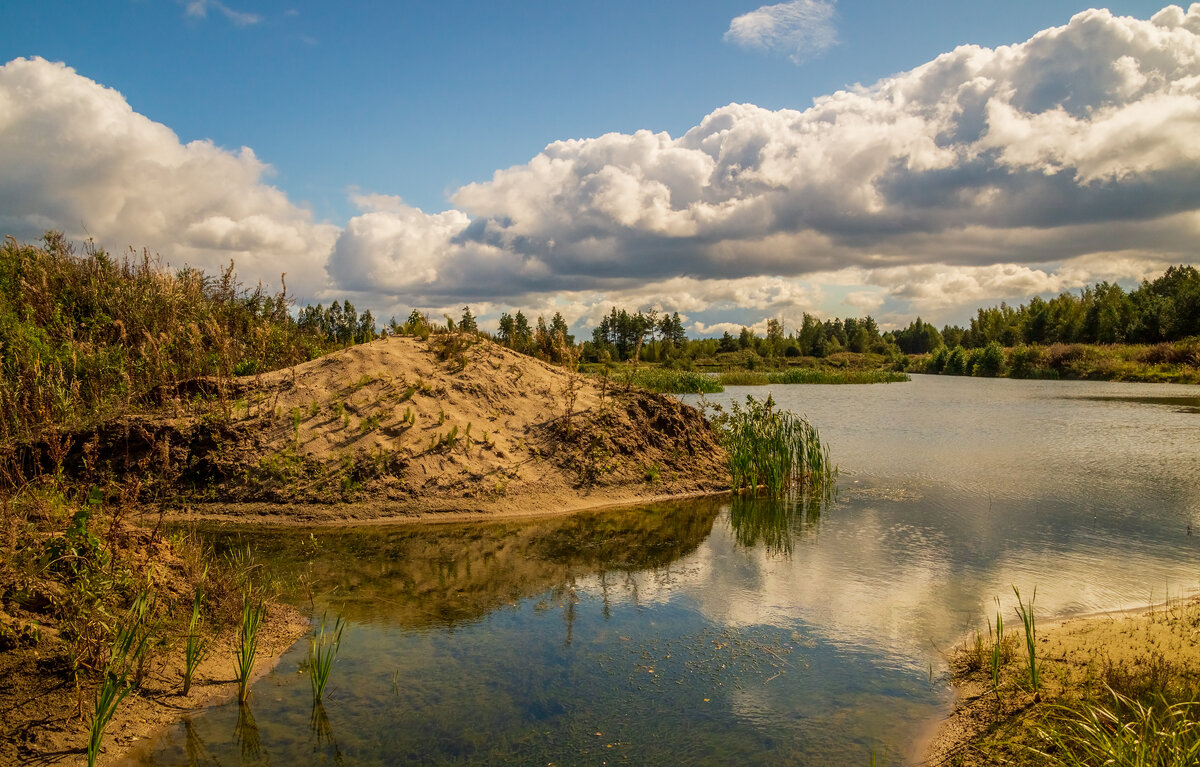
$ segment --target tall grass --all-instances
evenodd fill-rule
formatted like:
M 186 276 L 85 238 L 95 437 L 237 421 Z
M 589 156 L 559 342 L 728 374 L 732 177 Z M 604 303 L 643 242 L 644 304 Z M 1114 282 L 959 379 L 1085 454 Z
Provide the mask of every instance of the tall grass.
M 342 617 L 338 616 L 332 629 L 328 634 L 326 615 L 323 614 L 319 627 L 315 632 L 309 643 L 308 663 L 310 674 L 310 680 L 314 703 L 321 701 L 323 693 L 328 681 L 334 660 L 339 651 L 342 634 L 346 624 Z
M 734 492 L 761 492 L 771 497 L 780 498 L 792 487 L 805 487 L 819 492 L 831 492 L 838 473 L 816 428 L 803 418 L 787 411 L 777 410 L 771 396 L 761 403 L 748 395 L 744 408 L 734 401 L 727 412 L 718 406 L 710 406 L 714 413 L 710 418 L 727 453 L 731 487 Z
M 202 583 L 196 586 L 192 607 L 192 611 L 185 643 L 185 664 L 183 680 L 182 695 L 186 697 L 189 693 L 194 673 L 199 664 L 209 649 L 210 641 L 201 634 L 201 607 L 203 600 L 203 591 Z
M 1036 656 L 1036 630 L 1034 612 L 1034 601 L 1036 597 L 1036 586 L 1028 604 L 1023 602 L 1018 588 L 1013 584 L 1013 589 L 1018 601 L 1018 613 L 1024 625 L 1024 633 L 1028 662 L 1029 679 L 1034 692 L 1040 691 L 1040 671 Z
M 886 370 L 849 370 L 800 367 L 777 371 L 754 371 L 742 369 L 732 369 L 721 372 L 718 376 L 719 383 L 728 386 L 784 385 L 799 384 L 866 384 L 904 382 L 912 380 L 906 373 Z
M 1037 728 L 1037 734 L 1046 747 L 1031 749 L 1045 764 L 1077 767 L 1096 765 L 1115 765 L 1123 767 L 1182 767 L 1200 764 L 1200 702 L 1193 701 L 1171 704 L 1161 694 L 1148 703 L 1139 702 L 1112 691 L 1113 704 L 1093 702 L 1054 706 L 1048 719 Z
M 720 382 L 714 377 L 706 373 L 668 368 L 640 366 L 636 368 L 629 367 L 620 371 L 613 379 L 625 386 L 636 386 L 658 393 L 721 393 L 724 389 Z
M 244 702 L 248 699 L 250 681 L 257 654 L 259 631 L 265 612 L 264 604 L 261 599 L 254 603 L 251 597 L 251 592 L 248 588 L 243 598 L 241 623 L 235 657 L 235 669 L 239 686 L 239 702 Z
M 142 591 L 118 627 L 113 641 L 101 684 L 96 694 L 87 747 L 87 762 L 89 767 L 94 767 L 100 751 L 105 731 L 120 704 L 135 686 L 136 675 L 143 664 L 150 637 L 146 621 L 153 600 L 146 591 Z

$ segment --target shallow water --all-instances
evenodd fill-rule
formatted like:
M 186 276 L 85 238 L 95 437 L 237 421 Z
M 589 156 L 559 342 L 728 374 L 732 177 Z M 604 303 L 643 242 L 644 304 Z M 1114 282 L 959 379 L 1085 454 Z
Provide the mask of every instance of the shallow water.
M 866 764 L 872 750 L 894 763 L 911 761 L 916 742 L 948 705 L 942 651 L 1001 604 L 1014 621 L 1012 584 L 1028 596 L 1036 586 L 1039 618 L 1128 607 L 1200 587 L 1200 446 L 1195 387 L 918 377 L 906 385 L 770 387 L 775 400 L 818 424 L 842 470 L 837 503 L 823 510 L 802 502 L 706 500 L 535 521 L 317 531 L 209 531 L 220 547 L 252 545 L 299 601 L 340 613 L 350 621 L 322 708 L 313 709 L 299 644 L 255 687 L 248 707 L 223 706 L 193 717 L 137 756 L 134 764 L 695 764 Z M 723 401 L 768 393 L 757 387 L 728 390 Z

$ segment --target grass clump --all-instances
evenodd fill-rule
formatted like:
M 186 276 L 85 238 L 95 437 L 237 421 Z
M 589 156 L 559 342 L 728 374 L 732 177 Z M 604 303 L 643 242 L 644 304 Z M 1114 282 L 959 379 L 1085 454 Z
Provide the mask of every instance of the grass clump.
M 250 680 L 256 659 L 260 626 L 265 615 L 264 602 L 260 599 L 256 603 L 252 601 L 251 592 L 248 588 L 244 595 L 240 628 L 235 656 L 235 667 L 239 688 L 239 702 L 244 702 L 248 699 Z
M 719 406 L 709 406 L 714 411 L 710 419 L 727 453 L 731 487 L 734 492 L 764 493 L 768 496 L 779 498 L 792 488 L 801 487 L 823 492 L 831 492 L 838 473 L 816 428 L 805 419 L 790 412 L 776 409 L 774 401 L 770 396 L 763 402 L 748 396 L 744 408 L 735 401 L 727 412 Z
M 182 695 L 186 697 L 189 693 L 194 673 L 200 662 L 207 653 L 210 646 L 210 640 L 200 633 L 202 623 L 201 616 L 201 608 L 203 600 L 203 590 L 202 583 L 196 586 L 192 607 L 192 611 L 185 643 L 185 664 L 182 689 Z
M 1040 670 L 1036 655 L 1036 627 L 1033 607 L 1036 596 L 1036 587 L 1028 604 L 1022 601 L 1018 588 L 1014 584 L 1013 589 L 1018 601 L 1018 613 L 1024 625 L 1024 635 L 1028 661 L 1029 680 L 1033 690 L 1037 693 L 1041 685 Z
M 346 624 L 343 618 L 337 617 L 331 631 L 327 632 L 327 616 L 323 614 L 319 627 L 315 632 L 309 643 L 308 663 L 310 674 L 310 680 L 314 703 L 321 702 L 331 671 L 332 665 L 340 649 L 340 644 Z
M 86 753 L 89 767 L 94 767 L 101 748 L 105 729 L 115 714 L 119 705 L 135 686 L 141 674 L 150 637 L 147 621 L 147 617 L 151 610 L 152 598 L 144 590 L 138 596 L 116 632 L 101 682 L 96 694 Z
M 1190 701 L 1171 704 L 1162 694 L 1149 702 L 1141 702 L 1111 691 L 1112 703 L 1091 702 L 1052 706 L 1044 722 L 1035 729 L 1042 746 L 1029 748 L 1045 764 L 1072 767 L 1111 765 L 1127 767 L 1183 767 L 1200 763 L 1200 702 Z

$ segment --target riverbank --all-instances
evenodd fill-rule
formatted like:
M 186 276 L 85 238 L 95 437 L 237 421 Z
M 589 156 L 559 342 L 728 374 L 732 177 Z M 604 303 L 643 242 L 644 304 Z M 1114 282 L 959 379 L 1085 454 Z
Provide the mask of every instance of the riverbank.
M 1192 597 L 1136 610 L 1076 617 L 1036 627 L 1034 634 L 1040 685 L 1035 692 L 1030 682 L 1028 656 L 1023 631 L 1008 624 L 999 643 L 993 630 L 976 636 L 953 650 L 951 664 L 957 700 L 952 714 L 944 720 L 926 750 L 925 765 L 1045 764 L 1054 757 L 1065 757 L 1078 730 L 1072 720 L 1101 710 L 1114 715 L 1113 724 L 1136 719 L 1138 703 L 1163 711 L 1171 704 L 1195 700 L 1200 687 L 1200 646 L 1194 641 L 1200 629 L 1200 599 Z M 999 670 L 994 683 L 991 657 L 998 646 Z

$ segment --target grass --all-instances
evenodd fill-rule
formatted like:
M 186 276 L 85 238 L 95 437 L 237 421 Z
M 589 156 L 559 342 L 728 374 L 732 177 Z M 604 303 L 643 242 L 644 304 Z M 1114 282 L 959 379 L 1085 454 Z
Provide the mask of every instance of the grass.
M 1055 705 L 1036 730 L 1041 746 L 1028 749 L 1044 764 L 1074 767 L 1109 765 L 1124 767 L 1184 767 L 1200 763 L 1200 702 L 1190 701 L 1171 704 L 1162 694 L 1145 704 L 1111 691 L 1112 703 L 1089 702 L 1072 705 Z
M 742 369 L 732 369 L 721 372 L 718 376 L 719 383 L 726 386 L 786 385 L 801 384 L 865 384 L 906 382 L 911 380 L 908 374 L 902 372 L 887 370 L 866 370 L 798 367 L 777 371 L 754 371 Z
M 1014 584 L 1013 589 L 1018 601 L 1018 612 L 1024 625 L 1024 634 L 1028 663 L 1029 680 L 1033 690 L 1036 692 L 1040 690 L 1041 684 L 1040 671 L 1036 655 L 1036 629 L 1034 611 L 1034 601 L 1036 597 L 1036 586 L 1028 604 L 1023 602 L 1018 589 Z
M 203 589 L 201 584 L 197 584 L 192 605 L 192 611 L 185 643 L 185 664 L 182 691 L 182 695 L 186 697 L 189 693 L 194 673 L 200 662 L 207 653 L 210 646 L 210 641 L 200 633 L 201 621 L 201 607 L 203 600 Z
M 838 473 L 816 428 L 803 418 L 787 411 L 777 410 L 771 396 L 761 403 L 748 395 L 744 408 L 735 401 L 728 411 L 712 404 L 710 420 L 727 452 L 731 486 L 734 492 L 765 493 L 768 497 L 781 498 L 789 490 L 796 487 L 805 487 L 819 492 L 831 492 Z
M 149 640 L 149 633 L 147 629 L 147 616 L 153 600 L 147 592 L 143 591 L 138 596 L 116 632 L 102 680 L 96 695 L 86 751 L 88 767 L 94 767 L 101 748 L 105 730 L 123 700 L 135 686 L 136 675 L 143 663 Z
M 250 691 L 249 686 L 256 659 L 259 632 L 265 613 L 264 603 L 261 599 L 254 603 L 251 598 L 251 590 L 247 589 L 243 597 L 242 616 L 235 657 L 235 670 L 239 687 L 239 702 L 246 702 Z
M 327 633 L 326 629 L 327 625 L 326 615 L 323 614 L 319 627 L 315 632 L 309 643 L 308 664 L 314 704 L 320 702 L 331 672 L 332 665 L 339 651 L 343 632 L 346 624 L 343 618 L 338 616 L 331 631 Z

